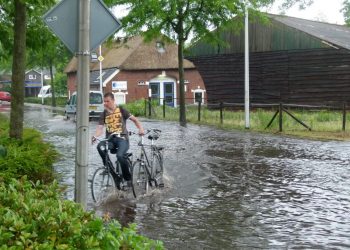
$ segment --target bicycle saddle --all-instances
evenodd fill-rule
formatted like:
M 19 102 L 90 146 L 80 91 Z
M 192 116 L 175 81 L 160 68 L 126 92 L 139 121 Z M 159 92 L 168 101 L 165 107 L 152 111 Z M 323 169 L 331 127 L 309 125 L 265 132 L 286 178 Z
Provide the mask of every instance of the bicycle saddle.
M 148 136 L 148 139 L 153 140 L 157 140 L 159 137 L 160 136 L 156 134 L 152 134 Z

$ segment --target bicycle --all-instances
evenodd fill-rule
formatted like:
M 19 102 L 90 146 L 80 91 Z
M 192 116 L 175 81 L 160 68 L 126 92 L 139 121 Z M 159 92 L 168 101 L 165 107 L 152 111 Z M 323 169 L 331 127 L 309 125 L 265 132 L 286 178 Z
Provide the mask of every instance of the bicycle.
M 154 142 L 160 137 L 161 130 L 155 129 L 150 129 L 146 131 L 145 135 L 149 134 L 147 138 L 152 142 L 148 145 L 144 144 L 143 140 L 144 136 L 141 136 L 139 141 L 138 146 L 140 146 L 141 151 L 139 156 L 134 163 L 132 169 L 132 183 L 133 193 L 135 198 L 148 193 L 150 187 L 164 187 L 163 178 L 163 151 L 164 147 L 157 146 Z M 146 147 L 150 147 L 150 157 L 146 152 Z
M 105 142 L 104 153 L 105 151 L 105 163 L 103 167 L 96 169 L 93 175 L 91 183 L 91 191 L 94 202 L 99 202 L 106 198 L 108 194 L 116 190 L 116 189 L 121 190 L 125 190 L 127 186 L 127 182 L 123 178 L 121 167 L 117 159 L 114 167 L 109 154 L 114 154 L 117 152 L 111 152 L 111 149 L 109 149 L 109 142 L 114 136 L 121 137 L 123 134 L 111 134 L 108 138 L 104 139 L 96 139 L 101 142 Z M 132 162 L 131 158 L 133 153 L 127 153 L 123 156 L 126 157 L 129 162 L 129 166 L 132 166 Z

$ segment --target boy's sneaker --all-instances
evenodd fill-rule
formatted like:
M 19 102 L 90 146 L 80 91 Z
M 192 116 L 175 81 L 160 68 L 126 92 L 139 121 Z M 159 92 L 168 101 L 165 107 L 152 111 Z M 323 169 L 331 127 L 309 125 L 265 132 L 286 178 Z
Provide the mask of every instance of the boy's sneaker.
M 122 190 L 126 191 L 130 189 L 132 187 L 132 183 L 130 179 L 129 181 L 124 181 L 122 188 Z

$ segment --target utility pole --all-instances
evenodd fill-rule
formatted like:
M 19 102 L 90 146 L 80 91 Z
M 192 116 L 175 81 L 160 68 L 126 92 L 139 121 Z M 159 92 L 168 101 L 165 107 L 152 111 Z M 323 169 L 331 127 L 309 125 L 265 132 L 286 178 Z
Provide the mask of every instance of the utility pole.
M 89 136 L 89 116 L 88 116 L 90 80 L 89 70 L 90 56 L 90 0 L 79 0 L 79 4 L 78 45 L 78 50 L 77 54 L 78 60 L 78 68 L 77 101 L 77 110 L 76 133 L 76 146 L 75 181 L 75 201 L 81 204 L 85 209 L 87 204 L 88 173 L 88 152 L 90 143 Z
M 248 8 L 248 4 L 246 0 L 245 2 L 245 89 L 244 97 L 245 105 L 245 128 L 248 129 L 250 128 L 250 122 L 249 111 L 250 113 L 249 106 L 249 80 L 249 27 Z
M 102 73 L 102 59 L 103 61 L 102 57 L 103 59 L 102 54 L 102 48 L 100 47 L 102 47 L 100 44 L 99 49 L 99 56 L 98 58 L 99 62 L 100 78 L 99 76 L 100 80 L 99 78 L 100 86 L 100 90 L 103 94 L 103 88 Z
M 43 92 L 42 92 L 43 90 L 43 88 L 44 84 L 43 86 L 44 80 L 43 79 L 44 75 L 43 72 L 43 68 L 41 68 L 41 90 L 39 91 L 43 94 L 41 94 L 41 97 L 42 105 L 44 105 L 44 101 Z

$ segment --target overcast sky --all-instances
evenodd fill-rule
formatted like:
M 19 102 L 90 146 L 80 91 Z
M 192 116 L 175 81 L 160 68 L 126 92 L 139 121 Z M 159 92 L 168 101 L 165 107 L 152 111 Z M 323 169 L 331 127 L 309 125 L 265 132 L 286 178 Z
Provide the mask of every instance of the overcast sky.
M 337 24 L 345 24 L 344 20 L 343 15 L 340 11 L 342 7 L 343 0 L 314 0 L 314 4 L 308 7 L 304 10 L 301 10 L 296 6 L 286 11 L 285 15 L 290 16 L 297 17 L 312 20 L 320 21 Z M 266 11 L 273 14 L 280 14 L 276 4 L 271 8 Z

